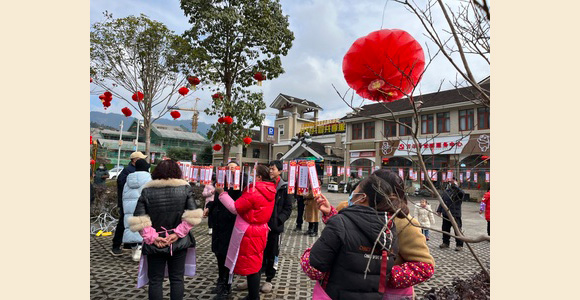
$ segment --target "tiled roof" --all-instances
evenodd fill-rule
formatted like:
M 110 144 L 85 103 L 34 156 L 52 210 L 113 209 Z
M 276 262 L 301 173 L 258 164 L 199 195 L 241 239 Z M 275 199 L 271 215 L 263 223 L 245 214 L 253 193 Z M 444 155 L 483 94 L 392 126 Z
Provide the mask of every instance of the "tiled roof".
M 279 94 L 282 96 L 286 99 L 291 102 L 309 106 L 317 108 L 322 109 L 320 106 L 313 102 L 309 101 L 305 99 L 301 99 L 293 96 L 291 96 L 284 94 Z

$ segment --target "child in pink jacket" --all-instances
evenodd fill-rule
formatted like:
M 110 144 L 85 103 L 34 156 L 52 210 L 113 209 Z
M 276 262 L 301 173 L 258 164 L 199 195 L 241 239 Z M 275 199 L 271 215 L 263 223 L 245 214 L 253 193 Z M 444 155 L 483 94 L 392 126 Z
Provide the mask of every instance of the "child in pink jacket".
M 209 184 L 205 185 L 204 189 L 201 196 L 205 197 L 204 216 L 208 216 L 208 227 L 209 227 L 208 231 L 208 235 L 212 235 L 212 221 L 210 216 L 209 218 L 209 208 L 214 200 L 214 196 L 215 190 L 214 184 L 216 179 L 215 174 L 212 177 L 212 182 Z

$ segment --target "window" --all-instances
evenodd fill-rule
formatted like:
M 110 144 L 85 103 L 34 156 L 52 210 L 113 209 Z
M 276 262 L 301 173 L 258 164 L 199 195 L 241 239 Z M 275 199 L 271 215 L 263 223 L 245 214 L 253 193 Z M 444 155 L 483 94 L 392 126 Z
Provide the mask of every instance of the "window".
M 260 149 L 254 149 L 253 152 L 253 157 L 251 158 L 260 158 Z
M 385 121 L 384 124 L 384 133 L 385 137 L 395 137 L 396 135 L 396 122 L 392 121 Z
M 374 121 L 372 122 L 365 122 L 364 125 L 364 138 L 366 139 L 370 139 L 375 137 L 375 123 Z
M 281 124 L 279 126 L 278 124 L 279 134 L 280 135 L 284 135 L 284 126 L 285 125 Z
M 399 134 L 400 136 L 411 135 L 411 129 L 406 127 L 401 124 L 399 124 Z M 399 122 L 407 125 L 410 127 L 412 126 L 412 117 L 404 117 L 406 118 L 401 118 L 400 117 Z
M 362 123 L 358 123 L 356 124 L 352 124 L 352 140 L 355 140 L 362 139 L 362 129 L 363 125 Z
M 423 134 L 427 134 L 434 133 L 434 119 L 432 114 L 428 114 L 430 115 L 422 115 L 421 118 L 421 133 Z
M 242 157 L 247 157 L 247 147 L 242 147 Z
M 459 130 L 462 131 L 469 130 L 473 130 L 474 128 L 474 113 L 473 109 L 468 109 L 470 110 L 460 110 L 459 113 Z
M 478 117 L 478 129 L 489 129 L 490 127 L 490 112 L 489 107 L 484 107 L 486 108 L 479 108 L 477 109 Z
M 437 132 L 439 133 L 450 132 L 450 115 L 449 111 L 444 113 L 437 113 Z

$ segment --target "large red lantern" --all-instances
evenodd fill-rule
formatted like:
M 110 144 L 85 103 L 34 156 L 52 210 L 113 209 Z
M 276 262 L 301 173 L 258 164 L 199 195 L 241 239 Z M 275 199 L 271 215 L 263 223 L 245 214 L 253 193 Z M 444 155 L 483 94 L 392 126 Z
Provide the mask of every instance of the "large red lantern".
M 113 97 L 112 93 L 111 93 L 108 91 L 107 91 L 103 94 L 105 98 L 103 99 L 106 100 L 111 101 L 113 99 L 112 95 Z
M 253 77 L 254 77 L 254 79 L 258 81 L 258 86 L 262 86 L 262 80 L 263 82 L 266 78 L 265 75 L 264 75 L 260 72 L 256 72 L 258 73 L 255 73 Z
M 123 107 L 125 108 L 121 109 L 121 112 L 127 117 L 131 116 L 132 115 L 132 111 L 127 107 Z
M 229 125 L 233 123 L 233 118 L 230 116 L 225 116 L 223 120 L 225 121 L 223 122 Z
M 103 104 L 105 111 L 109 106 L 110 108 L 111 104 L 110 100 L 108 101 L 104 100 L 106 101 L 103 101 Z
M 397 29 L 383 29 L 371 33 L 356 40 L 343 58 L 343 73 L 348 85 L 356 91 L 358 95 L 366 99 L 382 102 L 390 102 L 400 99 L 411 92 L 418 83 L 424 70 L 425 64 L 424 54 L 421 45 L 407 32 Z
M 216 93 L 212 95 L 212 99 L 216 100 L 217 99 L 223 99 L 223 95 L 222 94 L 218 92 L 219 93 Z
M 169 114 L 174 118 L 174 120 L 180 117 L 181 115 L 179 111 L 173 111 Z
M 200 84 L 201 80 L 197 77 L 192 76 L 188 76 L 187 79 L 191 86 L 194 91 L 196 90 L 196 85 Z
M 105 97 L 102 93 L 100 96 L 99 94 L 99 99 L 103 102 L 105 98 Z
M 183 96 L 187 95 L 189 91 L 190 90 L 186 87 L 181 87 L 178 91 L 179 94 Z
M 141 92 L 139 91 L 138 90 L 136 94 L 135 92 L 132 96 L 132 100 L 136 101 L 139 102 L 137 101 L 142 101 L 144 98 L 144 94 Z
M 218 123 L 221 123 L 219 124 L 224 123 L 224 118 L 223 117 L 219 117 L 218 119 Z
M 222 146 L 218 144 L 216 144 L 213 146 L 213 150 L 216 151 L 220 151 L 222 148 Z
M 247 145 L 251 143 L 252 141 L 252 139 L 250 137 L 246 136 L 243 140 L 243 142 Z

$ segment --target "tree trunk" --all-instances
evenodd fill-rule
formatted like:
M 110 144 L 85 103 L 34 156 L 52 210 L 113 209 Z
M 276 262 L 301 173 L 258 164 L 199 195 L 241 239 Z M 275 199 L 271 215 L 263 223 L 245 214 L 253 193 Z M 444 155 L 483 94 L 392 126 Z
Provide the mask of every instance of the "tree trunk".
M 232 83 L 229 77 L 230 75 L 226 72 L 225 84 L 226 92 L 226 97 L 224 105 L 224 115 L 229 115 L 232 107 Z M 231 147 L 231 136 L 230 128 L 226 126 L 224 137 L 224 141 L 222 141 L 223 147 L 223 162 L 224 166 L 229 160 L 229 158 Z
M 150 157 L 150 148 L 151 124 L 146 124 L 145 126 L 144 124 L 145 136 L 145 154 L 147 157 L 146 159 L 148 163 L 152 163 Z

